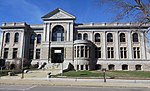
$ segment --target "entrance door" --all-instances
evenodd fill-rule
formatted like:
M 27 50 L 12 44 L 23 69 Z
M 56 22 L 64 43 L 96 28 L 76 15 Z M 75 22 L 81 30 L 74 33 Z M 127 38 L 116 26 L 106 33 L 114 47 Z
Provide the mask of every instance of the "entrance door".
M 62 63 L 64 60 L 64 48 L 52 48 L 51 54 L 52 60 L 51 62 L 54 63 Z

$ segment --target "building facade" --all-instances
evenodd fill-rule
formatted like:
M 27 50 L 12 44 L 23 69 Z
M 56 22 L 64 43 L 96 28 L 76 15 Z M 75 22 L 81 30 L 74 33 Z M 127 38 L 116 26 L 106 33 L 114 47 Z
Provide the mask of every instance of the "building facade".
M 131 23 L 101 23 L 97 24 L 95 23 L 85 24 L 81 24 L 75 23 L 75 16 L 72 15 L 63 10 L 58 8 L 42 17 L 43 24 L 36 24 L 16 23 L 3 23 L 0 27 L 2 29 L 1 48 L 0 57 L 4 59 L 12 65 L 17 58 L 24 58 L 28 60 L 32 65 L 37 64 L 41 67 L 42 66 L 48 69 L 67 69 L 72 68 L 76 70 L 96 70 L 104 68 L 108 70 L 137 70 L 150 71 L 150 55 L 148 49 L 147 37 L 147 33 L 149 28 L 149 24 Z

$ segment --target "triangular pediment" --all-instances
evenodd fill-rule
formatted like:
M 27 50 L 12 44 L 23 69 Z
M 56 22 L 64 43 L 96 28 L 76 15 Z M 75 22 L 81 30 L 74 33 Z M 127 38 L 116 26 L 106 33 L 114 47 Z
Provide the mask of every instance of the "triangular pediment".
M 60 19 L 58 20 L 62 19 L 65 20 L 63 19 L 67 19 L 74 20 L 76 18 L 74 16 L 59 8 L 43 16 L 42 19 L 45 20 L 46 19 L 53 20 Z

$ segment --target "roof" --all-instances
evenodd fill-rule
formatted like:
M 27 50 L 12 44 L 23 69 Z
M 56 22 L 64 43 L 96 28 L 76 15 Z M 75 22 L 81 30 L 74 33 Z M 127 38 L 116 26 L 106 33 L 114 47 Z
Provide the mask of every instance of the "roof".
M 67 19 L 71 20 L 75 20 L 75 16 L 74 16 L 71 14 L 59 8 L 58 8 L 53 11 L 47 14 L 42 17 L 40 17 L 44 20 L 48 20 L 46 19 L 51 20 L 59 20 L 57 19 L 61 20 L 60 19 L 66 20 L 64 19 L 69 20 Z

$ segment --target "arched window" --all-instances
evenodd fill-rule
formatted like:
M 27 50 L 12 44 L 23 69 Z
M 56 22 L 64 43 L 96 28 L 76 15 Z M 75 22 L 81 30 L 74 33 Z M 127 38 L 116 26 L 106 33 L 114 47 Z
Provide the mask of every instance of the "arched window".
M 5 43 L 9 43 L 10 41 L 10 33 L 8 33 L 6 34 Z
M 31 34 L 30 39 L 30 44 L 34 44 L 34 40 L 35 38 L 34 34 Z
M 125 35 L 124 33 L 120 33 L 120 42 L 126 42 Z
M 15 33 L 14 41 L 16 44 L 19 40 L 19 33 Z
M 58 25 L 54 27 L 52 33 L 52 41 L 64 41 L 64 28 L 62 26 Z
M 82 34 L 80 32 L 78 35 L 78 40 L 82 40 Z
M 112 33 L 108 33 L 107 36 L 107 42 L 113 42 L 113 37 Z
M 137 33 L 133 33 L 132 38 L 133 42 L 139 42 L 138 39 L 138 34 Z
M 95 35 L 95 42 L 100 42 L 100 35 L 101 34 L 97 33 Z
M 83 38 L 84 40 L 88 40 L 88 34 L 86 33 L 84 33 Z
M 40 44 L 41 42 L 41 34 L 38 34 L 37 37 L 37 44 Z

